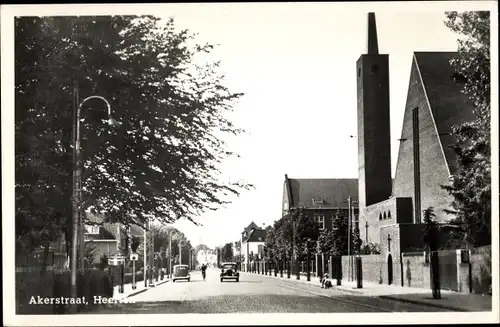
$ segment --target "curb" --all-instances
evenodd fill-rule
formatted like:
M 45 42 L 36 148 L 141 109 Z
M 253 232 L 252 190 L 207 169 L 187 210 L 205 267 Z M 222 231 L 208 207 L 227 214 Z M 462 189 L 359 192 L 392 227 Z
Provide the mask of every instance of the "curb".
M 416 300 L 401 298 L 393 296 L 387 295 L 382 295 L 378 297 L 380 298 L 392 300 L 393 300 L 405 303 L 413 304 L 422 305 L 433 307 L 450 310 L 454 311 L 465 312 L 470 312 L 475 310 L 470 310 L 466 309 L 443 304 L 431 303 Z
M 148 290 L 152 288 L 150 287 L 146 287 L 148 288 L 139 289 L 141 290 L 134 291 L 128 294 L 128 295 L 121 298 L 118 300 L 121 300 L 132 297 L 133 296 L 140 294 L 147 291 Z M 160 285 L 161 285 L 170 281 L 169 279 L 165 279 L 167 280 L 160 281 L 155 284 L 155 288 L 156 287 Z

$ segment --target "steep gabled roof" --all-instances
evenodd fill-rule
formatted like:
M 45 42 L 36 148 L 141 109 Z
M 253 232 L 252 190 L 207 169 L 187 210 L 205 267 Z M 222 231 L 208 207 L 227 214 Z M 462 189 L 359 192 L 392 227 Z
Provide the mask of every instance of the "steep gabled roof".
M 358 179 L 301 179 L 289 178 L 288 181 L 289 182 L 292 201 L 291 206 L 295 207 L 302 206 L 310 208 L 333 207 L 347 207 L 347 199 L 350 195 L 353 200 L 357 200 L 358 194 Z M 317 202 L 312 200 L 321 200 Z
M 456 56 L 457 52 L 414 52 L 414 59 L 420 74 L 435 123 L 438 131 L 444 154 L 451 174 L 455 173 L 456 167 L 456 157 L 451 147 L 454 141 L 454 137 L 449 134 L 453 125 L 457 125 L 474 119 L 473 110 L 473 105 L 466 95 L 461 92 L 464 84 L 456 73 L 454 67 L 450 65 L 450 60 Z
M 245 227 L 242 233 L 243 234 L 250 232 L 250 230 L 255 229 L 259 229 L 258 225 L 256 225 L 253 221 L 246 227 Z
M 259 228 L 254 231 L 248 240 L 249 243 L 254 242 L 264 242 L 265 240 L 266 235 L 266 231 L 262 229 Z

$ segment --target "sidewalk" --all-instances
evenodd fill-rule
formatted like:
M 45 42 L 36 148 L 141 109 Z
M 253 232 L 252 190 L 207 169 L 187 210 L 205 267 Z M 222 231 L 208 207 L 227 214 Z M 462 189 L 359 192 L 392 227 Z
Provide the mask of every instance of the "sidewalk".
M 144 282 L 144 280 L 142 280 L 136 283 L 136 290 L 132 289 L 132 283 L 126 284 L 124 286 L 124 291 L 123 293 L 119 293 L 120 285 L 115 285 L 114 288 L 113 295 L 113 299 L 119 301 L 124 299 L 141 293 L 146 291 L 152 287 L 145 287 Z M 158 282 L 154 282 L 155 287 L 165 283 L 171 280 L 165 277 L 163 280 L 159 280 Z M 149 282 L 148 280 L 148 284 L 149 286 Z
M 354 295 L 360 296 L 377 297 L 409 303 L 437 307 L 457 311 L 492 311 L 492 297 L 488 295 L 460 293 L 447 290 L 441 290 L 441 299 L 433 299 L 431 289 L 398 286 L 394 285 L 380 284 L 368 282 L 363 282 L 363 288 L 357 288 L 357 283 L 353 281 L 342 280 L 342 286 L 336 286 L 336 279 L 332 280 L 333 285 L 332 290 L 334 290 Z M 312 285 L 320 288 L 321 285 L 317 277 L 311 277 L 311 281 L 307 281 L 305 276 L 300 275 L 300 280 L 297 280 L 295 275 L 291 275 L 289 280 L 285 272 L 281 278 L 280 274 L 274 278 L 274 272 L 271 276 L 262 274 L 244 273 L 246 274 L 255 275 L 292 282 Z

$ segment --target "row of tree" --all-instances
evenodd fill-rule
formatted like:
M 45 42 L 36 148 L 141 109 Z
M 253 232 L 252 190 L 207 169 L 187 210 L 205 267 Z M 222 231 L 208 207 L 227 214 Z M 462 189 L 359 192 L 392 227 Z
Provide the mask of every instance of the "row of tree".
M 200 212 L 217 209 L 241 191 L 252 186 L 242 182 L 230 183 L 219 180 L 219 164 L 225 157 L 234 156 L 223 140 L 223 135 L 239 135 L 242 131 L 225 118 L 242 94 L 230 92 L 223 84 L 223 76 L 218 69 L 219 63 L 205 60 L 203 65 L 195 65 L 195 57 L 212 52 L 213 46 L 193 44 L 193 34 L 175 28 L 173 20 L 162 21 L 152 16 L 75 16 L 71 17 L 19 17 L 15 19 L 15 130 L 16 254 L 28 254 L 40 246 L 47 246 L 63 234 L 70 250 L 72 230 L 71 218 L 72 178 L 75 161 L 73 154 L 75 110 L 88 96 L 100 95 L 109 101 L 114 118 L 122 125 L 112 129 L 101 121 L 108 116 L 105 103 L 99 99 L 89 100 L 82 105 L 81 143 L 83 167 L 82 212 L 90 208 L 106 215 L 107 221 L 143 225 L 152 218 L 171 224 L 181 217 L 193 221 Z
M 353 226 L 349 229 L 348 217 L 338 210 L 334 217 L 332 224 L 334 228 L 320 230 L 319 225 L 305 207 L 298 208 L 293 208 L 279 220 L 275 221 L 273 225 L 266 228 L 266 232 L 265 245 L 262 254 L 257 255 L 269 260 L 288 260 L 293 257 L 300 261 L 306 260 L 307 255 L 322 253 L 332 255 L 347 255 L 349 251 L 352 254 L 368 254 L 380 252 L 376 244 L 367 244 L 363 245 L 359 235 L 359 230 Z

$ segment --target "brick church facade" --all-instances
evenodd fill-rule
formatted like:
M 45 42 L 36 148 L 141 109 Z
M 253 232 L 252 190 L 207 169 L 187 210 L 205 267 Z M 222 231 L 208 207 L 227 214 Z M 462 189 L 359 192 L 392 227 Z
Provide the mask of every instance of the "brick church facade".
M 422 235 L 423 228 L 421 212 L 430 206 L 434 207 L 437 221 L 443 222 L 453 218 L 442 210 L 450 208 L 451 198 L 441 185 L 448 185 L 455 171 L 455 156 L 450 146 L 454 140 L 450 133 L 452 126 L 473 119 L 472 105 L 466 96 L 460 92 L 464 82 L 455 72 L 450 62 L 455 53 L 449 52 L 415 52 L 413 56 L 402 130 L 399 142 L 399 150 L 394 180 L 391 176 L 390 136 L 390 117 L 389 54 L 379 54 L 376 28 L 375 15 L 371 12 L 368 16 L 368 51 L 357 60 L 358 165 L 359 219 L 360 235 L 363 242 L 379 243 L 381 250 L 381 256 L 384 261 L 383 282 L 387 284 L 403 285 L 403 277 L 401 271 L 401 253 L 423 248 Z

